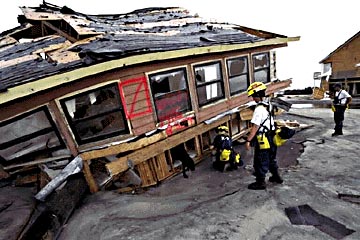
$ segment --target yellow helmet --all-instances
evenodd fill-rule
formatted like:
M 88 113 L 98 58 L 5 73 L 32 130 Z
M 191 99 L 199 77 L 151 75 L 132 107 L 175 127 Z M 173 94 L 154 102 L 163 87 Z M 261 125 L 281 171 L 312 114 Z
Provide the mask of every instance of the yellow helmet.
M 224 131 L 228 133 L 229 131 L 228 127 L 226 126 L 220 126 L 216 129 L 220 132 L 220 131 Z
M 248 94 L 249 97 L 253 95 L 253 94 L 263 90 L 265 91 L 267 87 L 266 86 L 264 83 L 260 82 L 253 82 L 248 88 L 247 90 Z

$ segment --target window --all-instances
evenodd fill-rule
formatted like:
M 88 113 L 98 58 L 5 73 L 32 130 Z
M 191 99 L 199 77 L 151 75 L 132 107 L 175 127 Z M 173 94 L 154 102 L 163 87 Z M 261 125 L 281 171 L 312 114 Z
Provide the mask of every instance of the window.
M 220 99 L 224 98 L 223 82 L 220 62 L 216 63 L 206 64 L 199 66 L 195 66 L 194 69 L 196 84 L 199 106 L 202 106 Z
M 231 59 L 227 61 L 227 67 L 229 76 L 230 94 L 233 95 L 246 91 L 249 85 L 248 63 L 248 58 L 246 57 L 241 57 L 239 58 Z
M 108 86 L 87 92 L 62 100 L 61 103 L 68 121 L 71 127 L 76 139 L 80 143 L 86 143 L 99 140 L 118 135 L 129 133 L 128 128 L 117 85 L 108 85 Z
M 0 157 L 6 161 L 27 157 L 31 154 L 35 154 L 58 149 L 64 146 L 63 142 L 52 119 L 50 114 L 46 107 L 42 107 L 34 111 L 29 112 L 10 120 L 0 123 Z
M 186 68 L 181 68 L 183 69 L 178 69 L 149 75 L 150 84 L 155 105 L 158 121 L 163 121 L 173 117 L 178 116 L 191 110 L 191 105 L 187 83 L 186 74 Z
M 254 55 L 253 54 L 253 58 L 254 76 L 254 81 L 257 82 L 261 82 L 265 83 L 270 82 L 270 69 L 269 54 L 267 53 L 262 53 Z

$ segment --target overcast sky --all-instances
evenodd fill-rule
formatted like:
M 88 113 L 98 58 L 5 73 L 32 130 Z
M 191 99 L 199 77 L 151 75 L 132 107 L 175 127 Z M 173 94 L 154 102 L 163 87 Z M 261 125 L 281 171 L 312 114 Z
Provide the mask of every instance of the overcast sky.
M 204 18 L 227 22 L 280 34 L 291 37 L 300 36 L 300 41 L 290 42 L 288 47 L 277 49 L 277 74 L 279 79 L 293 78 L 292 88 L 302 88 L 314 85 L 313 73 L 321 70 L 319 62 L 344 42 L 360 31 L 360 22 L 359 18 L 360 0 L 317 0 L 313 1 L 293 0 L 258 0 L 254 1 L 244 0 L 222 0 L 218 1 L 190 0 L 103 0 L 99 1 L 49 0 L 48 2 L 60 6 L 66 5 L 76 11 L 88 14 L 99 14 L 126 13 L 140 8 L 151 7 L 168 7 L 173 6 L 186 8 Z M 38 6 L 43 0 L 10 0 L 2 1 L 0 11 L 0 32 L 18 26 L 17 15 L 22 14 L 18 6 Z

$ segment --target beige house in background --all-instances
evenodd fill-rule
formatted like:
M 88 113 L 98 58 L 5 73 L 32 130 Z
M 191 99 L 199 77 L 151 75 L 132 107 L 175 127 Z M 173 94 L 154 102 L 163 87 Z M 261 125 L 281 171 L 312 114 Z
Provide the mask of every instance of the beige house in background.
M 321 85 L 325 90 L 331 90 L 331 84 L 337 82 L 341 82 L 351 95 L 355 96 L 360 94 L 360 32 L 358 32 L 344 43 L 328 55 L 328 56 L 319 62 L 322 64 Z

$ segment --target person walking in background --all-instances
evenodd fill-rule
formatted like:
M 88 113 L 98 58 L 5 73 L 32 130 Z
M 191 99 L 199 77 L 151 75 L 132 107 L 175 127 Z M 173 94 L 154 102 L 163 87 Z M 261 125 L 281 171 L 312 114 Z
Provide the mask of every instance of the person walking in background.
M 336 83 L 335 82 L 334 87 L 335 92 L 333 102 L 334 120 L 335 124 L 334 133 L 331 135 L 334 136 L 343 135 L 343 129 L 344 113 L 345 111 L 348 107 L 352 100 L 352 98 L 348 92 L 342 89 L 341 83 Z
M 255 108 L 251 122 L 252 126 L 246 141 L 246 150 L 250 150 L 252 145 L 255 147 L 253 164 L 254 170 L 254 174 L 256 178 L 255 182 L 248 185 L 248 188 L 254 190 L 261 190 L 266 189 L 265 178 L 268 171 L 273 175 L 269 179 L 270 182 L 279 183 L 279 184 L 283 183 L 283 179 L 279 175 L 276 157 L 277 148 L 273 141 L 273 138 L 275 134 L 275 126 L 271 107 L 270 103 L 265 100 L 265 95 L 266 85 L 260 82 L 254 82 L 249 87 L 247 91 L 250 98 L 250 95 L 257 104 Z

